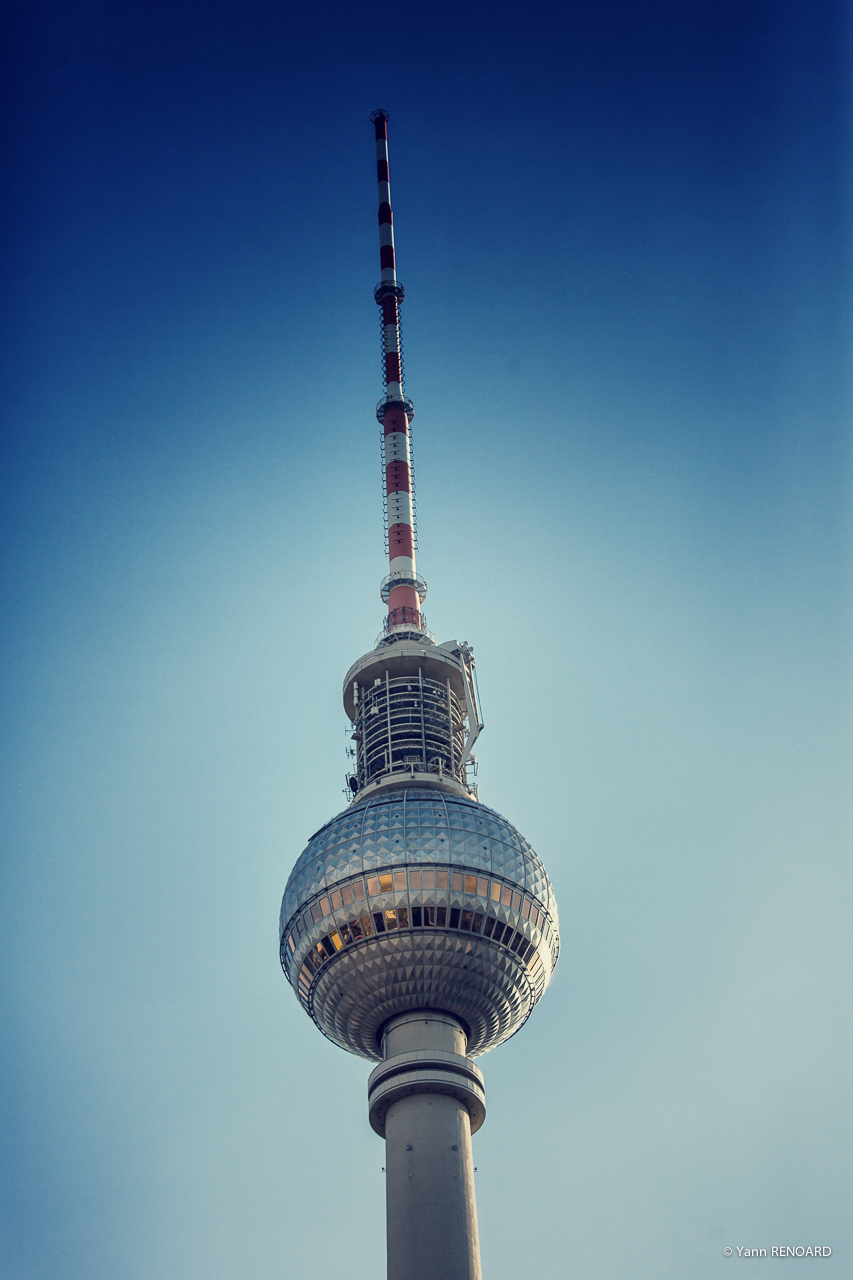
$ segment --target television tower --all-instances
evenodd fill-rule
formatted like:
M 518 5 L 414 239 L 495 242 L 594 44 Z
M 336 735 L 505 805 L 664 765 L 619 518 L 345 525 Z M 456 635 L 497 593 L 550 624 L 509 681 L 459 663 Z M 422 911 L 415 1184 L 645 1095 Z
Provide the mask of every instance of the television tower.
M 379 588 L 388 613 L 375 647 L 355 662 L 344 679 L 343 701 L 352 729 L 355 767 L 347 780 L 351 803 L 312 836 L 288 879 L 280 917 L 280 955 L 285 974 L 304 1010 L 332 1042 L 377 1064 L 368 1081 L 369 1123 L 386 1140 L 387 1280 L 481 1280 L 471 1140 L 485 1119 L 484 1078 L 474 1060 L 518 1031 L 544 992 L 558 958 L 559 940 L 556 902 L 545 868 L 531 846 L 507 820 L 478 801 L 472 748 L 482 727 L 471 646 L 454 640 L 437 645 L 422 610 L 427 584 L 418 574 L 411 441 L 412 403 L 405 395 L 399 318 L 405 290 L 397 279 L 387 151 L 387 111 L 373 112 L 377 153 L 381 279 L 373 294 L 381 310 L 384 394 L 376 409 L 382 437 L 389 572 Z

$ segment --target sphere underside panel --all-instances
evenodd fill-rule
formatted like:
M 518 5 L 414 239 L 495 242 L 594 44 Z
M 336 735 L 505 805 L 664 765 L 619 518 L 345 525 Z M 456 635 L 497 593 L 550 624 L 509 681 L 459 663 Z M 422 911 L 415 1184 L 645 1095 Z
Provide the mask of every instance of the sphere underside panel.
M 468 1054 L 475 1057 L 505 1040 L 522 1025 L 536 1002 L 536 990 L 524 967 L 514 956 L 483 940 L 414 931 L 371 941 L 341 955 L 317 978 L 308 1005 L 317 1024 L 330 1039 L 352 1052 L 375 1061 L 381 1060 L 376 1034 L 389 1017 L 413 1008 L 432 1008 L 456 1015 L 469 1027 Z

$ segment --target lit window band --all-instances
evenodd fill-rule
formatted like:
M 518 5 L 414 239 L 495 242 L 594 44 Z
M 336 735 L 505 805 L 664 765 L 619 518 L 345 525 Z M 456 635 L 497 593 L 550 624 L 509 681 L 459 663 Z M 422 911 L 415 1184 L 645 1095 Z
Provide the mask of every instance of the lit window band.
M 299 967 L 295 978 L 300 996 L 305 1003 L 315 974 L 342 949 L 389 931 L 427 928 L 475 933 L 514 952 L 518 959 L 527 965 L 534 981 L 543 965 L 537 949 L 542 942 L 550 949 L 553 967 L 557 958 L 551 921 L 541 904 L 500 879 L 469 870 L 432 864 L 405 868 L 388 868 L 360 875 L 320 894 L 300 912 L 284 934 L 281 951 L 282 965 L 291 984 L 295 981 L 290 969 Z M 300 958 L 299 954 L 309 933 L 319 934 Z M 524 932 L 525 925 L 540 937 L 532 941 Z M 497 908 L 509 919 L 498 919 Z M 424 901 L 441 896 L 446 901 Z

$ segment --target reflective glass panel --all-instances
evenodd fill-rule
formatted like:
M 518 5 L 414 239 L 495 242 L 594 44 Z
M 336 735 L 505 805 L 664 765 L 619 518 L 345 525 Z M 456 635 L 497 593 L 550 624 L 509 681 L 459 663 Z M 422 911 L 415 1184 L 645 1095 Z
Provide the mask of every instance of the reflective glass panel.
M 435 890 L 436 886 L 436 871 L 430 868 L 422 870 L 423 886 L 424 890 Z
M 342 949 L 343 945 L 343 941 L 339 933 L 335 930 L 333 930 L 330 935 L 332 943 L 336 951 Z
M 501 904 L 507 907 L 511 905 L 512 893 L 511 888 L 504 886 L 501 892 Z
M 477 877 L 469 874 L 465 876 L 465 892 L 468 894 L 476 894 L 477 890 Z
M 517 912 L 519 911 L 521 903 L 522 897 L 520 893 L 516 892 L 513 894 L 512 905 L 512 909 Z
M 408 909 L 400 906 L 397 910 L 398 924 L 399 928 L 408 928 Z
M 386 909 L 385 914 L 385 926 L 387 930 L 395 929 L 397 926 L 396 910 L 392 909 Z
M 409 884 L 411 889 L 416 890 L 421 890 L 421 870 L 409 870 Z
M 319 903 L 314 903 L 311 908 L 311 911 L 314 923 L 318 923 L 322 918 L 322 913 L 320 909 Z
M 373 928 L 370 915 L 365 915 L 360 918 L 360 922 L 363 933 L 365 937 L 371 936 L 373 932 Z
M 395 891 L 406 891 L 406 875 L 405 871 L 397 871 L 393 873 L 393 886 Z
M 412 925 L 415 929 L 421 927 L 422 923 L 422 909 L 419 907 L 412 907 Z
M 375 927 L 377 933 L 381 933 L 385 931 L 385 926 L 382 912 L 377 912 L 372 914 Z
M 435 922 L 438 927 L 444 927 L 446 922 L 446 907 L 437 907 L 435 910 Z
M 372 896 L 377 896 L 379 892 L 379 884 L 378 877 L 374 876 L 370 876 L 367 880 L 367 893 Z
M 493 917 L 488 916 L 483 931 L 484 936 L 491 937 L 496 923 Z
M 327 897 L 320 898 L 319 905 L 322 917 L 328 916 L 329 912 L 329 903 Z
M 477 883 L 477 895 L 487 898 L 489 890 L 489 882 L 487 878 L 479 877 Z
M 479 933 L 481 929 L 484 917 L 482 913 L 476 912 L 478 913 L 474 913 L 471 926 L 472 932 Z
M 450 911 L 450 928 L 455 929 L 459 927 L 459 922 L 460 912 L 459 908 L 452 908 Z
M 491 899 L 494 901 L 500 901 L 501 886 L 497 881 L 493 881 L 491 888 Z
M 464 930 L 470 930 L 472 921 L 473 912 L 468 909 L 463 909 L 461 915 L 460 924 L 460 928 Z
M 448 872 L 440 870 L 436 872 L 437 880 L 437 888 L 439 891 L 448 889 Z
M 460 872 L 452 872 L 452 886 L 454 890 L 461 891 L 463 887 L 463 874 Z
M 333 910 L 340 911 L 342 904 L 342 896 L 340 890 L 333 890 L 329 896 Z
M 355 900 L 361 900 L 365 897 L 363 881 L 357 879 L 352 885 L 352 891 Z
M 347 884 L 341 890 L 342 901 L 344 905 L 348 905 L 352 903 L 353 899 L 353 885 Z
M 390 892 L 392 888 L 392 877 L 390 873 L 386 873 L 379 876 L 380 891 L 384 893 L 386 892 Z
M 522 914 L 525 918 L 529 917 L 531 908 L 531 904 L 529 900 L 525 899 L 522 905 Z

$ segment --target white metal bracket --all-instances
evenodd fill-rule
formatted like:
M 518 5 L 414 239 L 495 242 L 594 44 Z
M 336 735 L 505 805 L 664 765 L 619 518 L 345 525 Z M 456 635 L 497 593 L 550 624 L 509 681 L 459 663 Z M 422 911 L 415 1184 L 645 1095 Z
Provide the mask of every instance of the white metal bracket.
M 469 646 L 464 643 L 459 646 L 458 652 L 461 659 L 465 692 L 466 707 L 468 722 L 468 732 L 460 764 L 464 765 L 469 758 L 473 747 L 480 733 L 484 727 L 477 697 L 475 681 L 473 675 L 474 661 L 472 652 Z

